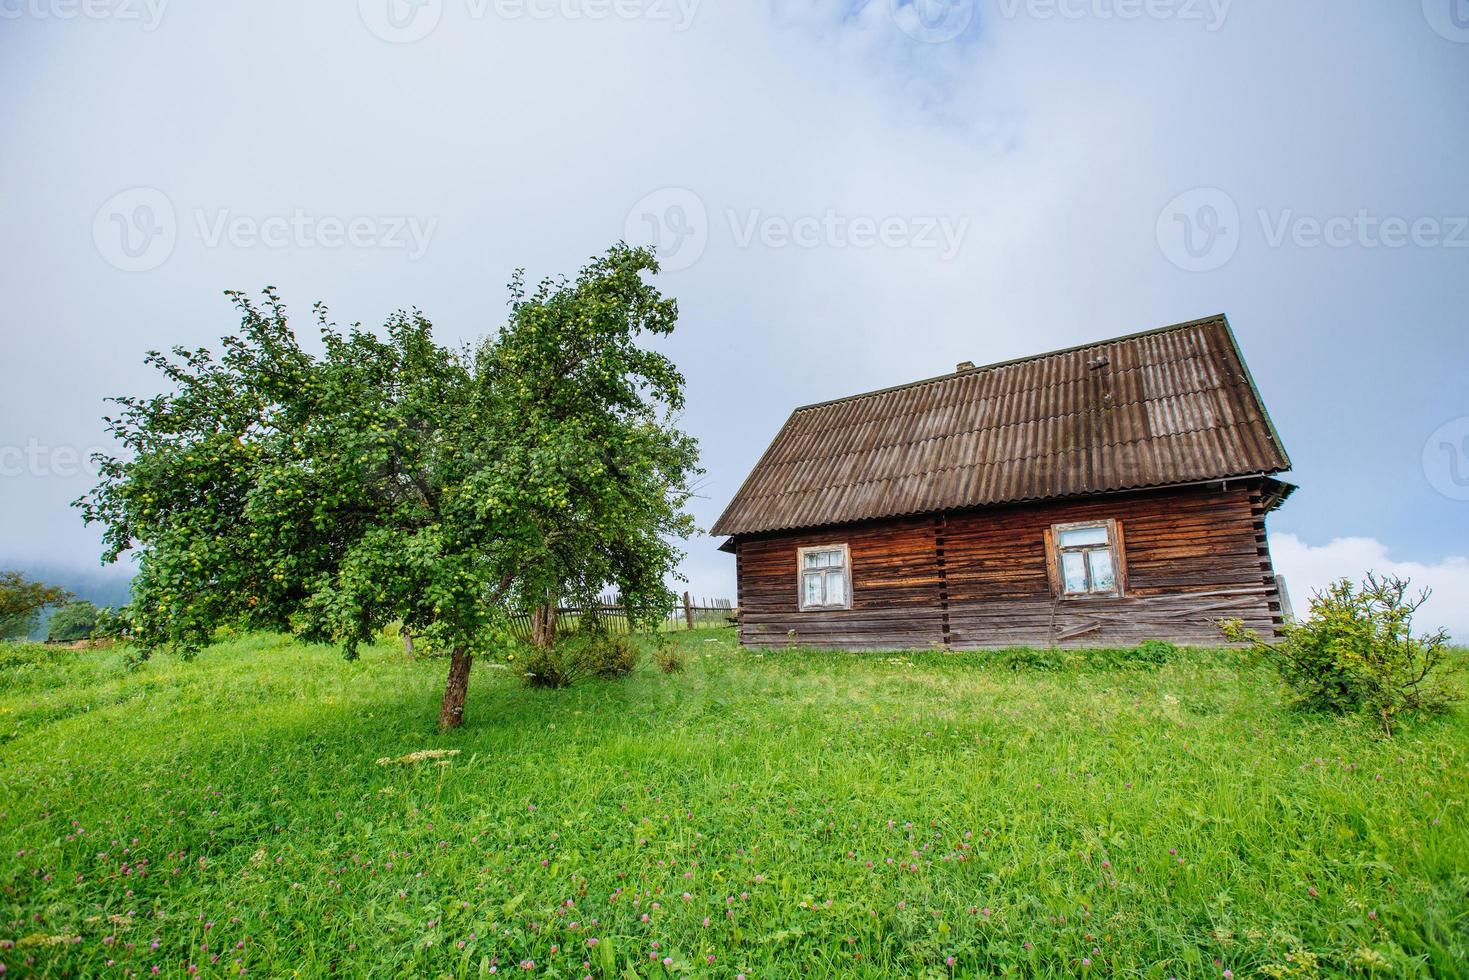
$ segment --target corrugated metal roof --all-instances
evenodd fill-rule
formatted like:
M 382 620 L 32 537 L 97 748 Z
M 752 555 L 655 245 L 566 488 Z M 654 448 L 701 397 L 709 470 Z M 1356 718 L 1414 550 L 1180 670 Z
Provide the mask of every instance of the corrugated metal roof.
M 975 369 L 795 409 L 711 532 L 717 535 L 737 535 L 1005 503 L 1180 484 L 1287 470 L 1291 465 L 1244 363 L 1223 315 Z

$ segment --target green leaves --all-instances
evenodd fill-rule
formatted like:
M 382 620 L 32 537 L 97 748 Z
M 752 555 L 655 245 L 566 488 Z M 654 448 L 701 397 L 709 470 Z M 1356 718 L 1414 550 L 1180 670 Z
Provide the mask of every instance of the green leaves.
M 611 586 L 640 614 L 653 618 L 674 599 L 664 584 L 682 555 L 671 543 L 695 530 L 683 508 L 698 470 L 696 443 L 675 426 L 684 379 L 665 356 L 638 346 L 641 336 L 668 334 L 678 309 L 644 278 L 658 269 L 650 251 L 619 245 L 588 264 L 573 281 L 548 279 L 529 292 L 522 273 L 512 280 L 510 318 L 495 336 L 473 349 L 440 346 L 420 312 L 396 312 L 379 331 L 335 327 L 320 304 L 315 308 L 322 354 L 303 349 L 273 288 L 259 301 L 228 292 L 242 322 L 218 349 L 148 354 L 171 388 L 151 398 L 116 398 L 121 412 L 107 423 L 124 452 L 100 462 L 99 486 L 77 503 L 87 521 L 105 525 L 106 559 L 140 551 L 131 623 L 142 646 L 201 649 L 222 624 L 291 631 L 308 640 L 341 644 L 349 655 L 389 623 L 399 622 L 435 650 L 483 650 L 507 616 L 557 598 L 585 602 Z
M 1283 642 L 1268 644 L 1237 622 L 1221 623 L 1227 638 L 1251 643 L 1255 651 L 1270 661 L 1293 690 L 1293 703 L 1306 709 L 1345 713 L 1365 711 L 1377 719 L 1387 734 L 1392 734 L 1394 718 L 1403 713 L 1432 713 L 1441 711 L 1462 697 L 1447 679 L 1459 669 L 1448 653 L 1449 635 L 1442 629 L 1415 637 L 1412 624 L 1414 615 L 1430 594 L 1424 590 L 1415 597 L 1408 594 L 1409 582 L 1393 576 L 1380 577 L 1370 572 L 1358 588 L 1345 578 L 1312 595 L 1308 620 L 1285 627 Z

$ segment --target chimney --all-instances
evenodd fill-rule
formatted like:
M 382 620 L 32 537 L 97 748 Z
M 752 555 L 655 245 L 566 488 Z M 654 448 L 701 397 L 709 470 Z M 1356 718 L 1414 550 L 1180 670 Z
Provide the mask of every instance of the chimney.
M 975 368 L 975 364 L 971 361 L 962 361 L 957 364 L 956 369 L 956 373 L 972 370 Z

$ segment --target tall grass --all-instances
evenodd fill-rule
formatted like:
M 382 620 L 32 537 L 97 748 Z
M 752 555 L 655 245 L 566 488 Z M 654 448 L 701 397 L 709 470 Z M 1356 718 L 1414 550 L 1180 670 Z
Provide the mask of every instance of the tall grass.
M 1223 652 L 1184 652 L 1137 661 L 1124 655 L 747 653 L 734 647 L 729 629 L 679 633 L 689 669 L 548 691 L 526 690 L 508 662 L 476 664 L 464 729 L 443 737 L 433 729 L 444 663 L 406 660 L 396 644 L 367 650 L 357 662 L 273 635 L 234 638 L 187 662 L 161 656 L 129 672 L 120 652 L 0 647 L 0 959 L 14 975 L 282 974 L 478 976 L 511 971 L 565 977 L 1067 976 L 1215 977 L 1313 968 L 1329 974 L 1459 976 L 1469 960 L 1469 724 L 1463 712 L 1415 725 L 1389 741 L 1362 724 L 1286 711 L 1276 680 Z

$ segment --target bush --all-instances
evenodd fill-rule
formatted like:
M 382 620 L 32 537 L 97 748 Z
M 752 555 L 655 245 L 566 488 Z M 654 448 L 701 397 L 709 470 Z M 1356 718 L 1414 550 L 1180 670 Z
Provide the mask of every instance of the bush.
M 666 674 L 678 673 L 685 669 L 685 659 L 682 653 L 674 643 L 665 641 L 658 644 L 654 650 L 654 660 L 661 671 Z
M 587 672 L 594 676 L 608 679 L 630 675 L 636 671 L 641 657 L 641 651 L 635 642 L 628 636 L 606 636 L 591 638 L 583 655 L 586 662 Z
M 1142 643 L 1129 652 L 1129 658 L 1136 666 L 1161 667 L 1175 660 L 1179 651 L 1177 645 L 1166 641 L 1150 640 Z
M 1448 656 L 1448 634 L 1443 630 L 1415 637 L 1412 631 L 1412 616 L 1431 594 L 1426 590 L 1409 599 L 1407 580 L 1370 574 L 1358 589 L 1344 578 L 1312 596 L 1307 621 L 1285 626 L 1283 640 L 1267 644 L 1237 621 L 1221 623 L 1227 638 L 1247 641 L 1276 667 L 1293 692 L 1292 702 L 1301 708 L 1339 713 L 1370 712 L 1390 735 L 1398 714 L 1439 712 L 1460 698 L 1446 680 L 1455 669 Z
M 47 625 L 47 642 L 74 642 L 91 638 L 98 625 L 99 611 L 95 605 L 88 601 L 83 600 L 72 602 L 56 610 L 52 615 Z
M 1006 652 L 1004 656 L 1004 663 L 1013 670 L 1059 671 L 1065 667 L 1065 655 L 1053 648 L 1046 649 L 1022 648 Z
M 629 675 L 637 669 L 641 654 L 637 645 L 630 637 L 591 634 L 570 636 L 549 647 L 532 649 L 525 657 L 525 676 L 527 685 L 533 687 L 562 688 L 588 676 L 609 679 Z
M 575 668 L 575 658 L 569 658 L 564 645 L 553 645 L 545 648 L 533 648 L 524 658 L 524 676 L 526 685 L 535 688 L 562 688 L 570 686 L 579 676 Z

